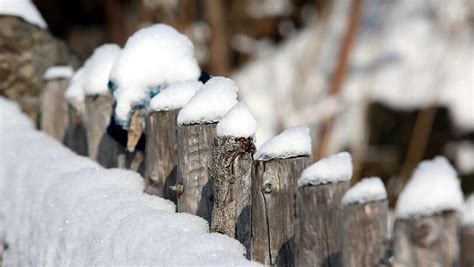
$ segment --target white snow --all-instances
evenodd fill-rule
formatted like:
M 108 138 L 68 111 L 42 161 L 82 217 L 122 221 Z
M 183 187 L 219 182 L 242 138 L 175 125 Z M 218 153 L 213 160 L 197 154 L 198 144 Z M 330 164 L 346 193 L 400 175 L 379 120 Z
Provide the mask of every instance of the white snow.
M 267 141 L 258 149 L 253 158 L 256 160 L 264 161 L 274 159 L 282 159 L 300 156 L 310 156 L 312 151 L 310 132 L 309 128 L 305 126 L 300 126 L 287 129 L 278 135 Z
M 73 77 L 74 72 L 73 68 L 70 66 L 54 66 L 49 68 L 48 68 L 44 75 L 43 76 L 43 80 L 67 79 Z
M 172 83 L 151 99 L 150 104 L 150 110 L 158 111 L 165 110 L 173 110 L 181 108 L 188 103 L 190 99 L 194 96 L 197 91 L 203 87 L 203 83 L 199 81 L 195 80 L 189 80 L 185 81 L 180 81 Z
M 384 185 L 382 181 L 379 177 L 371 177 L 369 178 L 364 178 L 349 189 L 347 190 L 342 199 L 342 204 L 346 205 L 357 204 L 362 204 L 379 201 L 387 199 L 387 193 Z
M 26 21 L 43 29 L 46 29 L 48 26 L 44 19 L 32 1 L 28 0 L 0 0 L 0 15 L 8 15 L 20 17 Z
M 245 103 L 239 102 L 226 113 L 216 126 L 216 130 L 217 136 L 224 137 L 222 136 L 233 137 L 242 137 L 249 138 L 247 137 L 255 138 L 255 134 L 257 129 L 257 123 L 255 119 L 249 110 L 247 105 Z
M 352 161 L 351 155 L 347 152 L 341 152 L 322 159 L 306 168 L 302 173 L 301 177 L 298 181 L 298 187 L 310 186 L 317 185 L 347 181 L 351 179 L 353 170 Z
M 466 200 L 464 205 L 463 212 L 462 216 L 461 223 L 463 226 L 474 227 L 474 194 L 471 194 Z
M 85 98 L 84 89 L 84 74 L 85 70 L 84 67 L 82 67 L 76 71 L 72 77 L 69 85 L 65 93 L 65 98 L 70 101 L 72 101 L 83 102 Z
M 461 211 L 463 204 L 463 194 L 461 190 L 460 182 L 454 169 L 444 157 L 439 156 L 431 160 L 427 160 L 423 161 L 419 164 L 410 180 L 400 194 L 396 206 L 396 216 L 402 218 L 408 218 L 416 216 L 426 216 L 441 212 L 450 210 Z
M 244 248 L 239 242 L 224 235 L 215 233 L 209 235 L 207 222 L 203 219 L 186 213 L 175 213 L 175 205 L 167 200 L 142 193 L 144 185 L 143 178 L 134 172 L 117 169 L 104 169 L 95 162 L 85 157 L 78 156 L 58 142 L 33 128 L 31 121 L 25 115 L 20 113 L 16 105 L 4 99 L 0 98 L 0 179 L 0 239 L 10 245 L 2 261 L 5 266 L 162 266 L 245 266 L 258 265 L 244 259 Z
M 139 30 L 128 39 L 113 68 L 110 75 L 110 79 L 118 88 L 113 92 L 117 102 L 115 112 L 117 120 L 128 121 L 133 106 L 141 104 L 149 100 L 151 91 L 159 86 L 165 86 L 174 82 L 188 80 L 192 79 L 197 80 L 200 74 L 200 69 L 197 61 L 194 55 L 194 47 L 190 40 L 184 35 L 178 32 L 172 27 L 162 24 L 156 24 Z
M 225 114 L 225 113 L 237 103 L 237 88 L 235 84 L 231 79 L 223 77 L 214 77 L 205 83 L 203 88 L 197 92 L 179 112 L 177 120 L 179 125 L 203 123 L 213 123 L 219 121 Z
M 84 82 L 84 91 L 85 95 L 102 95 L 108 93 L 108 83 L 111 70 L 115 61 L 121 50 L 119 46 L 115 44 L 103 44 L 95 49 L 92 55 L 88 58 L 84 64 L 84 72 L 83 76 Z

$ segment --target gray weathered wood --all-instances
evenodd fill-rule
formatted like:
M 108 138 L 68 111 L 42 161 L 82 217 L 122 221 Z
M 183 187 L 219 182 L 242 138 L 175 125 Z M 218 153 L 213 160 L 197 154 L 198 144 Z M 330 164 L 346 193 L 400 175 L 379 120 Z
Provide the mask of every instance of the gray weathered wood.
M 178 212 L 185 212 L 200 216 L 205 219 L 210 223 L 212 214 L 213 198 L 213 191 L 209 177 L 209 169 L 211 161 L 211 148 L 216 132 L 216 123 L 210 124 L 178 125 L 177 129 L 178 155 L 178 166 L 176 190 L 178 195 Z
M 85 115 L 85 106 L 84 102 L 78 102 L 74 101 L 68 103 L 68 127 L 66 133 L 65 132 L 64 144 L 73 151 L 80 155 L 84 156 L 88 155 L 87 137 L 86 135 L 84 115 Z
M 68 105 L 64 95 L 65 92 L 69 83 L 69 79 L 55 79 L 53 80 L 49 80 L 45 82 L 45 87 L 40 98 L 40 129 L 49 135 L 61 142 L 64 140 L 68 127 L 69 122 L 68 109 Z
M 85 103 L 85 119 L 86 131 L 88 143 L 88 149 L 89 157 L 94 160 L 98 160 L 99 151 L 99 147 L 103 138 L 106 133 L 107 128 L 110 122 L 113 109 L 114 97 L 110 94 L 106 94 L 104 95 L 86 96 Z
M 294 192 L 297 181 L 303 170 L 312 162 L 309 157 L 303 156 L 285 159 L 275 159 L 267 161 L 255 161 L 252 177 L 251 194 L 251 211 L 252 229 L 251 252 L 251 259 L 262 263 L 266 265 L 289 266 L 294 265 L 294 198 Z
M 169 188 L 176 184 L 177 168 L 177 140 L 176 142 L 177 129 L 176 122 L 178 110 L 171 110 L 169 111 L 162 111 L 150 112 L 147 117 L 145 129 L 146 140 L 145 151 L 145 175 L 146 183 L 145 192 L 149 194 L 157 195 L 164 198 L 169 199 L 177 204 L 177 199 L 176 192 Z
M 461 229 L 461 249 L 460 266 L 463 267 L 470 267 L 474 266 L 474 226 L 462 226 Z
M 342 228 L 341 222 L 342 216 L 342 206 L 341 201 L 342 197 L 349 186 L 349 180 L 341 182 L 311 186 L 299 187 L 296 191 L 296 213 L 295 244 L 296 248 L 295 253 L 295 262 L 297 266 L 323 266 L 328 267 L 341 266 L 342 262 L 341 252 L 342 240 L 341 232 Z
M 362 204 L 358 204 L 344 205 L 343 209 L 342 224 L 342 266 L 353 267 L 374 267 L 382 260 L 385 252 L 385 239 L 387 236 L 387 224 L 388 204 L 387 200 L 379 201 Z
M 248 252 L 250 248 L 251 230 L 251 218 L 250 210 L 251 196 L 250 192 L 251 182 L 252 158 L 256 148 L 252 138 L 220 137 L 216 137 L 212 149 L 212 159 L 210 173 L 212 183 L 214 191 L 214 200 L 212 214 L 211 231 L 225 234 L 240 241 Z M 247 257 L 250 257 L 250 253 L 247 253 Z
M 448 211 L 441 214 L 410 219 L 396 219 L 394 229 L 394 267 L 448 267 L 457 266 L 459 255 L 459 246 L 458 229 L 459 217 L 456 212 Z

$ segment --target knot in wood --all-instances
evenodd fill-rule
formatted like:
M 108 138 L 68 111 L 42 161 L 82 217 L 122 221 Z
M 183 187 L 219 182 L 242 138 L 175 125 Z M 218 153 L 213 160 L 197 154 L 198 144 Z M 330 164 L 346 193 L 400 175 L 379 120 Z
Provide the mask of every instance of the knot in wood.
M 265 183 L 263 186 L 263 192 L 266 193 L 271 193 L 273 190 L 273 185 L 270 183 Z
M 427 218 L 415 222 L 414 225 L 415 226 L 412 233 L 412 240 L 421 247 L 428 247 L 434 243 L 438 240 L 440 234 L 440 230 L 438 226 L 433 218 Z
M 184 186 L 181 184 L 177 184 L 174 186 L 170 186 L 170 189 L 174 191 L 179 195 L 181 195 L 184 191 Z

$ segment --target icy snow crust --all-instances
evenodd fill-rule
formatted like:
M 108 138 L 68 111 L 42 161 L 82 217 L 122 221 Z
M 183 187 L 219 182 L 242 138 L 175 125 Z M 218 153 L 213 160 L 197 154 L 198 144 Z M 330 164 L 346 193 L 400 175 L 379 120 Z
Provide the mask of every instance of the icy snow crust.
M 34 4 L 29 0 L 0 0 L 0 15 L 8 15 L 20 17 L 26 21 L 43 29 L 47 29 L 47 25 L 44 19 Z
M 65 98 L 70 101 L 74 101 L 83 102 L 85 98 L 84 89 L 84 74 L 85 70 L 84 67 L 82 67 L 76 71 L 73 76 L 72 75 L 71 81 L 65 93 Z
M 282 159 L 300 156 L 311 156 L 311 142 L 310 131 L 307 126 L 300 126 L 287 129 L 278 135 L 262 144 L 263 145 L 259 148 L 253 158 L 256 160 L 264 161 L 274 159 Z
M 205 83 L 203 88 L 196 93 L 180 111 L 177 118 L 178 125 L 204 123 L 213 123 L 219 121 L 225 114 L 225 113 L 237 103 L 237 88 L 235 83 L 230 79 L 223 77 L 214 77 Z
M 357 204 L 362 204 L 379 201 L 387 199 L 387 193 L 384 185 L 382 181 L 379 177 L 372 177 L 368 178 L 363 179 L 348 190 L 344 195 L 342 199 L 342 204 L 346 205 Z
M 55 66 L 48 68 L 44 75 L 43 76 L 43 80 L 47 80 L 64 79 L 70 78 L 73 76 L 74 72 L 73 68 L 70 66 Z
M 195 80 L 188 80 L 186 81 L 182 81 L 176 82 L 171 84 L 163 90 L 157 95 L 152 98 L 150 102 L 150 110 L 158 111 L 165 110 L 173 110 L 181 108 L 188 103 L 190 99 L 194 96 L 197 91 L 203 87 L 203 83 L 199 81 Z
M 341 152 L 337 154 L 332 155 L 317 162 L 306 168 L 302 173 L 301 177 L 298 181 L 298 187 L 310 186 L 323 184 L 334 183 L 351 180 L 353 168 L 352 163 L 352 159 L 350 154 L 346 152 Z
M 463 210 L 463 214 L 461 222 L 463 226 L 474 227 L 474 194 L 471 194 L 466 200 Z
M 207 222 L 199 217 L 183 213 L 174 213 L 175 207 L 170 201 L 142 193 L 144 185 L 143 178 L 134 172 L 116 169 L 104 169 L 88 158 L 78 156 L 51 138 L 33 129 L 31 121 L 21 113 L 16 105 L 4 99 L 0 98 L 0 188 L 0 230 L 0 240 L 5 241 L 10 245 L 3 259 L 4 265 L 28 266 L 32 265 L 45 266 L 244 266 L 256 265 L 243 258 L 244 248 L 238 241 L 217 233 L 209 234 Z
M 427 216 L 449 210 L 461 211 L 463 204 L 463 194 L 461 190 L 460 182 L 454 169 L 444 157 L 439 156 L 431 160 L 427 160 L 420 163 L 416 169 L 411 179 L 407 184 L 401 193 L 397 202 L 396 209 L 396 216 L 402 218 L 407 218 L 419 216 Z
M 219 122 L 216 127 L 217 136 L 239 137 L 243 137 L 247 138 L 249 137 L 254 138 L 257 127 L 257 123 L 255 119 L 249 110 L 247 104 L 240 102 L 230 109 Z
M 123 121 L 127 121 L 130 115 L 132 107 L 149 100 L 150 96 L 149 93 L 156 87 L 170 84 L 174 82 L 188 80 L 197 80 L 200 74 L 200 69 L 197 61 L 194 55 L 194 47 L 192 43 L 185 35 L 181 34 L 171 27 L 163 24 L 157 24 L 142 29 L 133 34 L 128 40 L 114 65 L 110 75 L 110 81 L 114 83 L 118 88 L 113 92 L 117 102 L 115 113 L 118 120 Z
M 119 46 L 115 44 L 104 44 L 95 49 L 93 53 L 87 60 L 84 65 L 84 77 L 83 75 L 84 83 L 84 91 L 85 95 L 103 95 L 108 93 L 108 83 L 111 70 L 115 61 L 121 50 Z

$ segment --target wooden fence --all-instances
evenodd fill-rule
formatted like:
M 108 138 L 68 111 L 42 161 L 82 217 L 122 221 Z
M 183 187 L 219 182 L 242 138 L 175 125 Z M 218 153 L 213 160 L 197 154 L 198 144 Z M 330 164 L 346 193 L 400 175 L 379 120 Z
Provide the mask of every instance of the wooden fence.
M 150 112 L 146 120 L 145 172 L 145 192 L 169 199 L 176 203 L 178 212 L 186 212 L 200 216 L 209 222 L 210 231 L 222 233 L 237 239 L 246 247 L 248 258 L 270 266 L 456 266 L 474 266 L 474 227 L 459 227 L 459 214 L 454 211 L 411 219 L 396 219 L 393 232 L 387 227 L 388 207 L 386 199 L 362 204 L 342 205 L 341 198 L 349 187 L 349 181 L 310 186 L 297 187 L 296 183 L 302 172 L 313 160 L 307 155 L 283 159 L 253 160 L 255 146 L 251 138 L 216 137 L 216 123 L 204 124 L 176 125 L 178 110 Z M 68 121 L 66 129 L 62 129 L 59 134 L 51 133 L 63 139 L 66 145 L 76 151 L 87 146 L 88 155 L 107 167 L 131 168 L 125 164 L 119 164 L 118 159 L 125 150 L 106 131 L 112 110 L 113 100 L 111 96 L 91 96 L 86 98 L 84 115 L 76 103 L 69 103 L 68 107 L 59 96 L 47 98 L 49 89 L 51 95 L 58 96 L 54 85 L 46 88 L 45 99 L 54 99 L 44 105 L 44 114 L 62 109 L 61 120 L 41 123 L 43 130 L 51 129 L 48 123 L 62 125 L 63 119 Z M 117 161 L 109 164 L 100 160 L 101 153 Z M 81 137 L 85 129 L 88 145 L 76 142 L 85 142 Z M 109 140 L 109 145 L 101 145 L 105 140 Z

